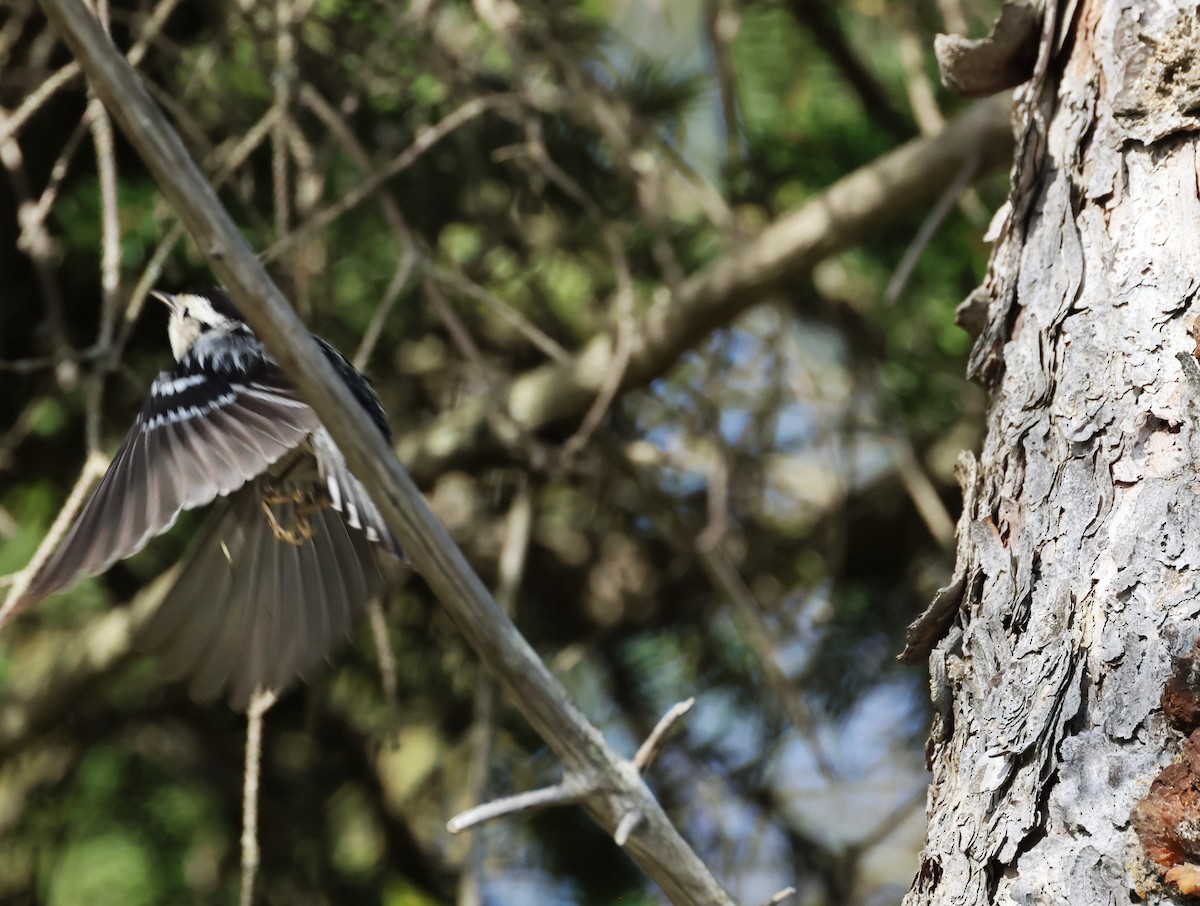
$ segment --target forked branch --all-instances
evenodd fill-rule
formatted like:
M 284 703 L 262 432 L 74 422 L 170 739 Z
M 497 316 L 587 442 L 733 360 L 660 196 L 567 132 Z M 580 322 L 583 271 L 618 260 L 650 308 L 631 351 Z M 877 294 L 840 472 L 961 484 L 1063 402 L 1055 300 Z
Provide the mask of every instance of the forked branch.
M 589 796 L 603 791 L 602 783 L 596 773 L 580 773 L 567 774 L 564 780 L 551 786 L 487 802 L 463 812 L 450 820 L 447 825 L 449 832 L 457 834 L 483 823 L 521 812 L 580 802 Z M 661 750 L 668 734 L 676 722 L 691 710 L 695 703 L 694 697 L 673 705 L 661 719 L 640 747 L 630 763 L 639 776 L 646 771 Z M 646 816 L 635 804 L 624 811 L 613 833 L 614 841 L 623 848 Z

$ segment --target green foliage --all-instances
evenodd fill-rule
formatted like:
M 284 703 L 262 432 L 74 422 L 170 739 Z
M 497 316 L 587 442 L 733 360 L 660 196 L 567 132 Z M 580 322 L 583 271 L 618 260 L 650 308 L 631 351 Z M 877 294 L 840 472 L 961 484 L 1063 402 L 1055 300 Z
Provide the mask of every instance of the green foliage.
M 676 121 L 699 103 L 707 86 L 707 78 L 703 72 L 682 72 L 666 61 L 640 57 L 634 61 L 628 74 L 618 86 L 628 102 L 642 115 L 651 119 L 669 122 Z
M 214 883 L 213 863 L 230 844 L 211 796 L 194 787 L 160 785 L 165 778 L 120 740 L 91 749 L 80 763 L 62 793 L 60 811 L 54 816 L 42 816 L 37 833 L 49 836 L 59 857 L 42 863 L 42 884 L 48 904 L 147 904 L 188 899 L 197 884 Z
M 755 5 L 749 8 L 733 50 L 743 76 L 741 96 L 756 178 L 763 185 L 773 184 L 773 199 L 793 205 L 855 167 L 874 159 L 893 144 L 860 106 L 831 61 L 814 41 L 781 6 Z

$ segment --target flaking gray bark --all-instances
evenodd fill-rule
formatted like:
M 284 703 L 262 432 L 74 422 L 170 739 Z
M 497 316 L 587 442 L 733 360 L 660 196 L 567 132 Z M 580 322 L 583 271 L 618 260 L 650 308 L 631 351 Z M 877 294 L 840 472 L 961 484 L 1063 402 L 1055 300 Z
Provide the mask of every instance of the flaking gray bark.
M 1158 703 L 1173 658 L 1188 651 L 1200 630 L 1199 392 L 1175 356 L 1197 351 L 1190 331 L 1200 312 L 1200 193 L 1197 189 L 1200 69 L 1195 62 L 1200 33 L 1196 4 L 1087 0 L 1047 6 L 1035 75 L 1018 93 L 1015 186 L 987 279 L 966 306 L 986 319 L 971 364 L 994 393 L 978 471 L 968 466 L 959 568 L 961 601 L 954 621 L 933 652 L 934 699 L 940 709 L 929 748 L 932 773 L 928 841 L 908 904 L 1175 902 L 1130 829 L 1130 812 L 1156 775 L 1179 751 L 1180 735 L 1166 726 Z

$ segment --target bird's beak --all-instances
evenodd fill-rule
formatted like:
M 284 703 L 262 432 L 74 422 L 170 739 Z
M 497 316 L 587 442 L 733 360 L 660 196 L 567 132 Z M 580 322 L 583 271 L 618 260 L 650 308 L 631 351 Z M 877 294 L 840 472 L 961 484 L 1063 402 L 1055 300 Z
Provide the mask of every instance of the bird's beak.
M 175 300 L 177 298 L 172 294 L 156 290 L 150 290 L 148 295 L 167 306 L 173 313 L 177 307 Z

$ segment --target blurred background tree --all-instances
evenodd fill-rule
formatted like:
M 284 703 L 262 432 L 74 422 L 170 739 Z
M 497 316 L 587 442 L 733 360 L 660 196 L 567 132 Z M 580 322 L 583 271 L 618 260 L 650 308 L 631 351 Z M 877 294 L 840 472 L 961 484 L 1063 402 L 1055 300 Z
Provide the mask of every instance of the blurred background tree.
M 904 630 L 951 572 L 956 452 L 978 446 L 984 395 L 961 377 L 971 338 L 954 323 L 954 306 L 978 284 L 988 251 L 980 238 L 1007 185 L 1001 173 L 936 173 L 943 194 L 808 271 L 785 278 L 737 320 L 702 326 L 669 368 L 618 390 L 639 314 L 678 295 L 688 279 L 842 176 L 954 116 L 928 49 L 936 31 L 982 32 L 998 4 L 976 0 L 883 3 L 589 0 L 580 3 L 444 2 L 115 0 L 100 11 L 303 317 L 371 374 L 391 416 L 400 452 L 453 534 L 590 717 L 628 753 L 673 702 L 695 694 L 697 706 L 653 770 L 652 783 L 680 828 L 741 902 L 761 902 L 789 883 L 801 903 L 896 903 L 911 880 L 923 830 L 925 673 L 895 665 Z M 518 817 L 455 839 L 444 821 L 475 801 L 553 781 L 556 762 L 497 693 L 419 578 L 398 577 L 382 609 L 320 675 L 289 693 L 269 715 L 263 765 L 261 902 L 276 903 L 653 903 L 657 893 L 614 844 L 574 809 Z M 142 308 L 147 287 L 174 289 L 211 281 L 138 159 L 97 109 L 33 0 L 9 0 L 0 26 L 0 575 L 26 564 L 90 455 L 112 451 L 168 355 L 162 311 Z M 234 902 L 238 890 L 243 721 L 223 704 L 197 705 L 128 645 L 139 593 L 181 557 L 194 517 L 140 555 L 26 615 L 7 631 L 0 657 L 0 901 L 22 904 Z M 529 422 L 496 402 L 512 378 L 575 355 L 607 329 L 616 337 L 612 378 L 597 398 Z

